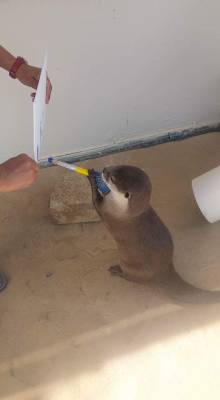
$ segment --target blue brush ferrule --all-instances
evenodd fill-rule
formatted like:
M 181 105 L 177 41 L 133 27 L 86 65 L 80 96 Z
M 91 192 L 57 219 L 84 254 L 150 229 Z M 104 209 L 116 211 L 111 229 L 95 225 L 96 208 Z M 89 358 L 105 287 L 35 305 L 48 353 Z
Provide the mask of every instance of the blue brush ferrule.
M 95 172 L 95 179 L 98 190 L 104 195 L 106 195 L 110 192 L 110 188 L 107 185 L 102 178 L 102 173 L 98 172 Z

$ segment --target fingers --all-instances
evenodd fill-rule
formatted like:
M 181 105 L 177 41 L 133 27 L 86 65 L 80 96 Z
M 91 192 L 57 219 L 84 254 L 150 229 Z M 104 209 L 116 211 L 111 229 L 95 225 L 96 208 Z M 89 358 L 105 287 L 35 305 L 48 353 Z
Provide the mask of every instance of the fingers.
M 9 192 L 19 190 L 30 186 L 34 183 L 37 178 L 38 172 L 39 172 L 39 168 L 35 161 L 25 154 L 21 154 L 4 162 L 0 167 L 1 171 L 0 182 L 0 192 Z
M 36 76 L 32 76 L 32 84 L 30 85 L 32 88 L 37 90 L 37 88 L 39 81 L 39 77 L 37 78 Z M 33 102 L 34 102 L 36 94 L 35 92 L 32 92 L 30 96 L 31 96 L 32 103 Z
M 17 79 L 23 84 L 27 86 L 31 87 L 36 90 L 38 86 L 41 73 L 41 69 L 37 67 L 32 66 L 25 64 L 24 64 L 18 69 L 17 74 Z M 48 104 L 50 100 L 52 89 L 52 85 L 50 80 L 47 76 L 46 92 L 46 96 L 45 100 L 46 104 Z M 34 101 L 35 97 L 35 93 L 32 93 L 31 96 L 32 101 Z
M 47 79 L 46 94 L 46 98 L 45 100 L 46 104 L 49 104 L 50 99 L 52 90 L 52 85 L 48 77 Z M 36 93 L 34 92 L 30 94 L 32 101 L 33 102 L 34 102 L 36 95 Z
M 22 169 L 24 176 L 26 176 L 26 187 L 30 186 L 37 178 L 39 171 L 39 167 L 35 161 L 27 155 L 26 154 L 22 154 L 18 156 L 18 158 L 21 164 L 20 165 Z
M 46 104 L 48 104 L 50 100 L 52 89 L 52 85 L 49 78 L 47 78 L 46 94 Z
M 31 96 L 32 103 L 33 102 L 34 102 L 36 94 L 34 91 L 33 94 L 32 92 L 30 96 Z
M 28 169 L 32 169 L 36 171 L 39 171 L 39 167 L 37 163 L 31 158 L 26 154 L 24 153 L 21 154 L 13 158 L 18 161 L 22 164 L 24 164 L 27 168 Z
M 39 82 L 40 74 L 38 74 L 36 75 L 31 77 L 32 81 L 31 86 L 33 89 L 37 89 L 38 84 Z

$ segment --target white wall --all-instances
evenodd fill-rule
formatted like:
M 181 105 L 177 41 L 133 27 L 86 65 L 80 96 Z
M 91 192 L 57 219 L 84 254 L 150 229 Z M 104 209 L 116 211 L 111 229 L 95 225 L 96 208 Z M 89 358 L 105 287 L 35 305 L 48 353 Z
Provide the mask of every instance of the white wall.
M 34 64 L 41 64 L 45 47 L 49 49 L 49 71 L 54 87 L 52 100 L 48 112 L 45 141 L 42 155 L 52 155 L 72 152 L 128 138 L 148 135 L 159 131 L 216 121 L 220 121 L 220 2 L 216 0 L 87 0 L 0 0 L 0 42 L 17 55 L 22 55 Z M 25 151 L 32 155 L 32 105 L 29 99 L 30 90 L 8 78 L 5 71 L 0 71 L 0 107 L 1 135 L 0 160 L 4 159 L 11 155 Z

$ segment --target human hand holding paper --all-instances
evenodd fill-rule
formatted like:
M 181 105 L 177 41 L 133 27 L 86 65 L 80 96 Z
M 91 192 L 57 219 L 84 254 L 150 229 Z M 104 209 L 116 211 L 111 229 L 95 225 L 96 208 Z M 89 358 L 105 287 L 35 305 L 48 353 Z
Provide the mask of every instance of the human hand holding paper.
M 17 73 L 17 78 L 21 83 L 34 89 L 37 89 L 40 78 L 41 73 L 41 69 L 27 64 L 23 64 L 19 69 Z M 46 100 L 46 104 L 48 104 L 49 103 L 52 89 L 52 85 L 50 80 L 47 76 L 46 97 L 45 95 Z M 36 93 L 32 93 L 31 95 L 33 102 L 36 95 Z

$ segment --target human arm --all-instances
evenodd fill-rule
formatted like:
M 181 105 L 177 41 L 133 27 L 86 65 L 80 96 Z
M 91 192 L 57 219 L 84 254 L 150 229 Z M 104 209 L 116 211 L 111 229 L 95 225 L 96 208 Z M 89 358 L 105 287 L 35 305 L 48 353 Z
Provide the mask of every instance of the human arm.
M 14 62 L 15 62 L 16 58 L 5 49 L 1 46 L 0 47 L 0 67 L 6 70 L 7 71 L 9 71 Z
M 18 69 L 16 74 L 16 78 L 23 84 L 27 86 L 34 88 L 32 89 L 37 89 L 38 84 L 40 77 L 41 69 L 37 67 L 26 64 L 28 63 L 23 63 Z M 0 67 L 4 69 L 9 72 L 13 64 L 15 63 L 16 59 L 11 53 L 7 51 L 4 47 L 0 46 Z M 46 103 L 49 103 L 50 97 L 51 96 L 52 86 L 50 81 L 48 77 L 47 81 L 46 96 Z M 32 93 L 32 97 L 34 97 L 33 95 Z

